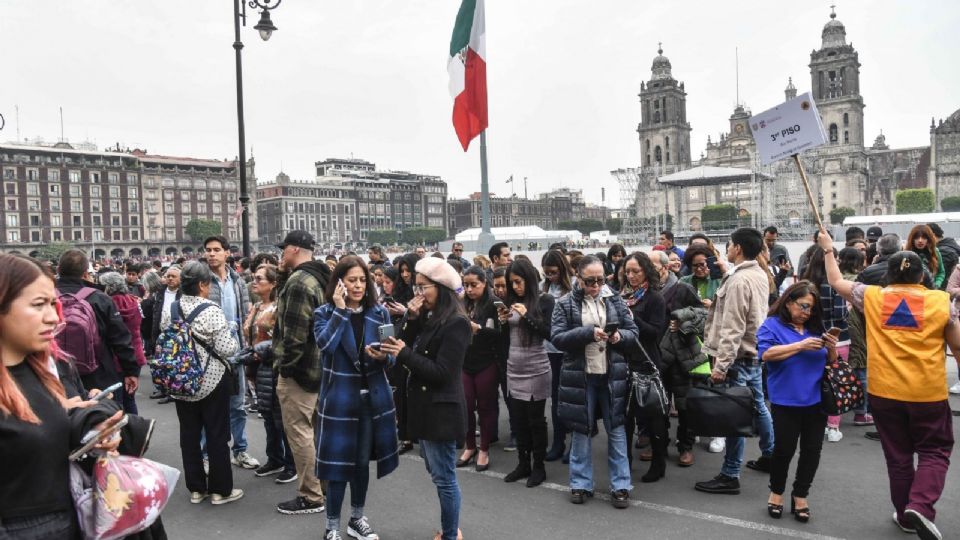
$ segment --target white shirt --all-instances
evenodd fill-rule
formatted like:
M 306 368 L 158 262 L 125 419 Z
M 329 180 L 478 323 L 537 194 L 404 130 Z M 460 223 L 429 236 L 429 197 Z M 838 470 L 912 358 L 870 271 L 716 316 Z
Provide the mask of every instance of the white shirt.
M 176 300 L 176 296 L 178 292 L 177 290 L 172 291 L 168 288 L 165 288 L 162 309 L 161 313 L 161 317 L 169 317 L 170 310 L 171 304 Z

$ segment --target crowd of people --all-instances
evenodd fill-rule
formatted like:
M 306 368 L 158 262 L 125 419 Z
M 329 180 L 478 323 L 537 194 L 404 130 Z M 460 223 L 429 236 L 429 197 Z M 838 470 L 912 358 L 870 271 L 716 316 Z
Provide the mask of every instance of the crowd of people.
M 546 461 L 568 464 L 569 501 L 584 505 L 595 493 L 591 443 L 602 421 L 606 435 L 609 501 L 615 508 L 629 508 L 636 460 L 650 463 L 638 480 L 647 484 L 665 479 L 673 445 L 678 467 L 694 466 L 698 435 L 687 399 L 693 387 L 723 384 L 751 389 L 759 456 L 743 463 L 748 444 L 743 436 L 703 438 L 707 451 L 725 454 L 719 474 L 693 486 L 704 493 L 738 494 L 742 466 L 770 475 L 767 513 L 775 519 L 783 517 L 790 463 L 799 452 L 790 498 L 790 512 L 799 523 L 812 519 L 811 492 L 824 443 L 842 440 L 841 417 L 827 415 L 820 399 L 825 367 L 847 361 L 868 397 L 853 410 L 853 425 L 876 427 L 865 435 L 880 442 L 885 456 L 896 525 L 923 538 L 939 538 L 934 507 L 942 492 L 953 444 L 952 419 L 947 388 L 946 348 L 959 352 L 960 246 L 935 224 L 915 226 L 905 241 L 882 230 L 850 228 L 840 251 L 822 228 L 795 267 L 775 228 L 741 228 L 730 235 L 723 253 L 708 235 L 693 233 L 684 249 L 664 230 L 653 250 L 629 252 L 620 244 L 593 255 L 554 244 L 538 262 L 500 242 L 468 261 L 460 243 L 447 255 L 419 248 L 391 259 L 381 247 L 316 260 L 314 237 L 304 231 L 291 231 L 278 247 L 280 254 L 233 260 L 228 239 L 218 235 L 206 239 L 201 260 L 92 266 L 83 250 L 67 250 L 52 269 L 27 257 L 0 254 L 0 458 L 23 465 L 1 469 L 0 538 L 69 538 L 78 535 L 67 485 L 66 458 L 71 446 L 60 430 L 95 391 L 121 383 L 114 397 L 119 409 L 136 416 L 139 377 L 171 327 L 188 323 L 204 373 L 194 395 L 172 394 L 157 378 L 149 398 L 175 404 L 184 478 L 192 503 L 228 504 L 245 496 L 234 484 L 235 467 L 281 484 L 296 483 L 294 497 L 275 505 L 281 514 L 326 513 L 324 540 L 339 540 L 346 488 L 351 487 L 347 535 L 362 540 L 378 538 L 365 507 L 372 461 L 379 480 L 399 467 L 399 456 L 417 448 L 437 492 L 442 522 L 436 539 L 461 539 L 458 468 L 489 469 L 495 443 L 517 457 L 503 481 L 534 488 L 547 480 Z M 638 403 L 638 378 L 658 375 L 670 399 L 661 415 Z M 266 442 L 260 463 L 247 443 L 248 412 L 262 417 Z M 39 477 L 49 478 L 51 490 L 22 492 Z M 506 411 L 508 432 L 500 433 L 500 411 Z M 67 385 L 62 372 L 78 374 Z

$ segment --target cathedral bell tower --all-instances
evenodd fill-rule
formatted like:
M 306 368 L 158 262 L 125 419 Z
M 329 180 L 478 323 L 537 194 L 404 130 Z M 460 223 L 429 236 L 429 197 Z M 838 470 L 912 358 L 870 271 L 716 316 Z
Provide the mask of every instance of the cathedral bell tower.
M 828 21 L 822 31 L 822 47 L 811 52 L 810 72 L 812 93 L 823 122 L 829 144 L 834 145 L 854 145 L 862 148 L 864 144 L 863 119 L 864 102 L 859 90 L 859 67 L 858 54 L 851 44 L 846 44 L 845 26 L 836 19 L 836 14 L 833 10 Z
M 670 60 L 665 57 L 661 45 L 651 67 L 652 75 L 649 81 L 641 84 L 641 91 L 639 95 L 641 103 L 641 122 L 637 128 L 641 149 L 641 158 L 643 167 L 668 166 L 688 166 L 690 162 L 690 139 L 691 125 L 687 122 L 684 84 L 672 78 Z

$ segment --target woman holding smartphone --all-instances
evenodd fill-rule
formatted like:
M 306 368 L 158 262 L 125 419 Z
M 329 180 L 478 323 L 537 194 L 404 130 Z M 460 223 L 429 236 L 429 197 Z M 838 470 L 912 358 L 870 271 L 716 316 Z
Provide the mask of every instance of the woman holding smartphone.
M 547 339 L 544 343 L 550 363 L 551 371 L 551 416 L 553 432 L 552 443 L 545 457 L 545 461 L 554 461 L 559 460 L 565 455 L 565 442 L 568 431 L 560 420 L 558 413 L 558 391 L 564 354 Z M 572 291 L 571 272 L 569 262 L 564 254 L 558 250 L 550 250 L 543 257 L 541 263 L 545 278 L 543 282 L 543 292 L 551 295 L 556 301 Z M 622 246 L 615 244 L 609 253 L 614 254 L 614 247 L 618 247 L 623 250 Z
M 551 369 L 544 343 L 550 337 L 551 319 L 555 300 L 552 295 L 538 292 L 539 275 L 529 260 L 519 259 L 512 262 L 506 273 L 508 292 L 506 304 L 509 308 L 500 310 L 498 314 L 501 322 L 508 325 L 509 333 L 507 337 L 509 344 L 507 366 L 507 389 L 514 417 L 517 440 L 518 456 L 518 466 L 504 478 L 504 482 L 513 482 L 527 477 L 527 487 L 534 487 L 546 480 L 545 463 L 547 435 L 545 413 L 546 400 L 550 395 Z
M 462 279 L 465 296 L 465 306 L 471 325 L 473 336 L 464 361 L 462 378 L 467 408 L 467 428 L 466 447 L 457 463 L 458 468 L 468 465 L 476 458 L 476 471 L 485 471 L 489 466 L 489 447 L 496 431 L 498 400 L 497 386 L 499 379 L 499 366 L 502 353 L 501 327 L 493 301 L 494 297 L 484 269 L 478 266 L 472 266 L 466 270 Z M 480 438 L 479 451 L 476 442 L 476 416 L 479 416 Z
M 383 268 L 383 288 L 384 296 L 381 300 L 384 308 L 388 311 L 391 320 L 394 325 L 400 325 L 406 311 L 405 305 L 414 297 L 412 290 L 401 277 L 400 264 L 396 266 Z M 408 371 L 395 364 L 388 369 L 388 379 L 394 391 L 393 396 L 398 424 L 397 428 L 400 445 L 399 451 L 401 455 L 407 452 L 413 448 L 413 444 L 406 432 L 407 409 L 406 400 L 406 390 Z M 401 259 L 400 263 L 404 263 L 404 259 Z M 409 268 L 409 261 L 405 265 Z
M 381 351 L 395 357 L 400 365 L 409 370 L 410 376 L 406 391 L 410 414 L 407 419 L 407 433 L 419 441 L 421 455 L 436 487 L 440 502 L 442 531 L 437 533 L 434 540 L 454 540 L 458 538 L 461 495 L 456 475 L 456 448 L 465 438 L 465 403 L 461 373 L 472 330 L 456 290 L 462 286 L 462 280 L 453 268 L 443 260 L 431 257 L 422 260 L 416 264 L 416 297 L 409 302 L 407 314 L 398 338 L 388 338 L 381 344 Z
M 392 394 L 385 371 L 394 359 L 378 350 L 379 328 L 391 323 L 389 313 L 376 302 L 376 288 L 363 260 L 355 256 L 343 257 L 334 270 L 324 295 L 328 302 L 314 311 L 314 336 L 321 353 L 323 372 L 318 397 L 315 432 L 317 477 L 327 480 L 326 529 L 323 540 L 341 540 L 340 529 L 341 509 L 348 482 L 351 489 L 351 514 L 348 524 L 348 535 L 361 540 L 373 540 L 378 537 L 363 514 L 369 482 L 369 461 L 377 460 L 377 478 L 385 476 L 398 467 L 396 424 Z

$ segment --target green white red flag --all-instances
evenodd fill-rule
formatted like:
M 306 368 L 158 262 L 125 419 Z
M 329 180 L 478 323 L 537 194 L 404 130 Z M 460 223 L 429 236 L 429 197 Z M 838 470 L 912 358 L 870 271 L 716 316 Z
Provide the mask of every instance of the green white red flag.
M 448 71 L 450 78 L 449 88 L 454 101 L 452 121 L 459 140 L 465 151 L 469 148 L 470 141 L 488 127 L 485 42 L 484 0 L 463 0 L 457 16 L 451 40 L 448 63 Z

